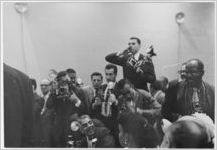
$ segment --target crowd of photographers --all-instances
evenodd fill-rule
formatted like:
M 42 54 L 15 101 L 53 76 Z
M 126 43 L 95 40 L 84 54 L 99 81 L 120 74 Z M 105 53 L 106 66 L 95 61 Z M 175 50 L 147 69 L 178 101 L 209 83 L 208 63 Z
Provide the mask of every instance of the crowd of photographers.
M 90 76 L 92 85 L 85 85 L 80 78 L 78 78 L 75 70 L 71 68 L 58 72 L 54 70 L 50 70 L 49 75 L 46 79 L 42 80 L 40 84 L 41 90 L 43 95 L 41 97 L 36 94 L 36 83 L 34 79 L 32 79 L 33 87 L 35 95 L 35 107 L 37 107 L 35 114 L 37 117 L 35 125 L 35 138 L 33 142 L 37 148 L 38 146 L 47 147 L 91 147 L 90 144 L 94 147 L 122 147 L 119 138 L 119 131 L 117 119 L 120 113 L 129 111 L 134 113 L 136 112 L 147 118 L 152 125 L 160 118 L 161 105 L 164 100 L 164 96 L 163 88 L 166 88 L 169 79 L 163 77 L 155 82 L 155 78 L 154 66 L 152 62 L 151 57 L 155 55 L 152 46 L 147 56 L 140 55 L 137 61 L 133 56 L 134 53 L 139 51 L 134 48 L 136 44 L 140 45 L 139 39 L 131 37 L 128 49 L 124 50 L 117 58 L 113 58 L 113 54 L 109 54 L 105 59 L 108 61 L 116 61 L 125 67 L 125 59 L 127 59 L 127 72 L 123 76 L 128 76 L 118 82 L 116 80 L 118 69 L 116 65 L 108 63 L 105 67 L 105 76 L 104 76 L 99 72 L 93 72 Z M 150 87 L 152 93 L 150 93 L 147 86 L 147 82 L 153 83 Z M 107 83 L 103 84 L 103 78 L 105 78 Z M 84 121 L 88 119 L 92 121 Z M 158 101 L 154 99 L 159 99 Z
M 61 71 L 50 70 L 47 77 L 40 82 L 41 96 L 36 93 L 37 85 L 35 79 L 31 79 L 31 83 L 34 96 L 33 106 L 21 106 L 27 108 L 26 112 L 33 110 L 33 118 L 31 118 L 31 114 L 25 113 L 18 116 L 33 119 L 33 126 L 29 123 L 19 123 L 34 129 L 30 138 L 25 137 L 24 141 L 30 141 L 30 147 L 63 147 L 90 148 L 94 147 L 99 148 L 142 147 L 150 148 L 151 147 L 179 147 L 190 148 L 204 147 L 208 148 L 213 147 L 214 134 L 211 126 L 214 119 L 214 88 L 202 80 L 204 73 L 204 64 L 198 59 L 191 59 L 183 63 L 180 72 L 180 78 L 169 82 L 167 78 L 163 76 L 156 78 L 152 57 L 156 55 L 152 46 L 148 50 L 147 54 L 142 54 L 139 52 L 141 45 L 140 39 L 133 37 L 129 39 L 128 48 L 119 52 L 109 54 L 104 58 L 109 63 L 105 65 L 104 74 L 97 72 L 90 74 L 91 85 L 86 85 L 78 76 L 76 71 L 71 68 Z M 9 107 L 19 109 L 19 108 L 9 101 L 20 100 L 16 95 L 21 96 L 19 93 L 12 94 L 14 92 L 18 92 L 20 85 L 16 85 L 18 90 L 11 90 L 11 86 L 15 89 L 14 79 L 11 79 L 9 73 L 14 74 L 16 79 L 18 73 L 14 71 L 5 65 L 4 69 L 5 75 L 5 127 L 6 143 L 9 142 L 9 147 L 14 136 L 13 127 L 13 123 L 17 121 L 12 118 L 10 114 L 15 115 Z M 195 117 L 187 120 L 187 126 L 174 124 L 176 130 L 166 130 L 164 126 L 165 118 L 174 123 L 184 116 L 196 114 L 200 113 L 199 117 L 204 116 L 210 121 L 195 121 Z M 123 79 L 117 81 L 118 69 L 116 65 L 123 66 Z M 192 127 L 199 129 L 193 132 Z M 20 102 L 25 102 L 21 97 Z M 102 83 L 105 77 L 106 83 Z M 185 120 L 177 123 L 185 123 Z M 192 125 L 188 126 L 190 120 Z M 29 93 L 24 92 L 24 96 Z M 208 125 L 207 126 L 207 122 L 212 122 Z M 20 111 L 21 113 L 26 111 Z

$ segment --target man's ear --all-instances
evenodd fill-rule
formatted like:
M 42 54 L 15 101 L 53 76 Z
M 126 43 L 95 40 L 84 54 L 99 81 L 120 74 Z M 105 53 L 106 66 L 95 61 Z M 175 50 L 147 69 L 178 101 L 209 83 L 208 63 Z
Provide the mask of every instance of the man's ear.
M 162 119 L 162 122 L 161 127 L 164 134 L 165 134 L 165 133 L 167 130 L 172 124 L 169 120 L 165 119 Z

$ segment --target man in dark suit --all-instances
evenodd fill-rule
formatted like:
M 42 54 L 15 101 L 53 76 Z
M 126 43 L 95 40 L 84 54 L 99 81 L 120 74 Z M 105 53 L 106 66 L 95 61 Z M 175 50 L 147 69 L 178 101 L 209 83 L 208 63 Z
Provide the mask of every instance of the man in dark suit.
M 86 96 L 87 110 L 88 114 L 92 116 L 90 117 L 94 117 L 97 118 L 98 114 L 97 112 L 99 111 L 97 107 L 101 104 L 100 103 L 99 94 L 97 93 L 103 92 L 102 88 L 103 78 L 102 74 L 98 72 L 93 72 L 90 77 L 91 77 L 91 79 L 92 85 L 90 85 L 82 87 L 83 90 Z
M 148 90 L 147 86 L 147 82 L 152 83 L 156 80 L 155 72 L 153 62 L 152 64 L 152 60 L 150 57 L 142 55 L 139 51 L 141 46 L 141 42 L 139 38 L 135 37 L 131 37 L 128 44 L 129 44 L 129 47 L 125 50 L 122 52 L 114 53 L 110 54 L 105 57 L 106 61 L 119 65 L 123 67 L 123 72 L 124 78 L 126 78 L 132 82 L 136 88 L 141 89 Z
M 190 60 L 186 62 L 186 79 L 182 81 L 171 82 L 165 96 L 165 102 L 162 108 L 162 111 L 163 117 L 173 122 L 177 120 L 179 118 L 184 115 L 190 115 L 196 112 L 203 113 L 207 114 L 210 117 L 214 120 L 214 100 L 215 98 L 214 87 L 203 81 L 202 78 L 204 74 L 204 65 L 202 61 L 198 59 L 190 59 Z
M 30 147 L 32 146 L 30 142 L 32 140 L 33 110 L 33 92 L 32 88 L 31 81 L 28 76 L 21 72 L 5 64 L 4 65 L 4 140 L 5 144 L 4 146 L 8 148 L 11 147 Z
M 67 138 L 69 124 L 69 120 L 71 115 L 76 114 L 80 115 L 85 114 L 86 108 L 85 110 L 84 99 L 84 95 L 81 95 L 81 94 L 77 88 L 73 86 L 70 87 L 69 82 L 70 84 L 70 79 L 65 71 L 62 71 L 57 74 L 58 90 L 52 91 L 51 94 L 51 98 L 47 100 L 47 108 L 49 109 L 54 108 L 55 115 L 54 124 L 54 137 L 55 147 L 65 147 Z
M 106 83 L 101 86 L 103 86 L 104 96 L 105 94 L 109 96 L 112 103 L 110 109 L 111 107 L 111 115 L 107 116 L 101 115 L 101 119 L 106 126 L 111 130 L 111 134 L 114 136 L 115 140 L 116 147 L 120 147 L 119 141 L 118 138 L 118 126 L 117 122 L 118 108 L 118 101 L 116 97 L 117 93 L 116 88 L 116 83 L 117 83 L 116 79 L 118 70 L 116 65 L 111 64 L 107 64 L 105 67 L 105 73 Z M 111 94 L 108 94 L 109 93 Z

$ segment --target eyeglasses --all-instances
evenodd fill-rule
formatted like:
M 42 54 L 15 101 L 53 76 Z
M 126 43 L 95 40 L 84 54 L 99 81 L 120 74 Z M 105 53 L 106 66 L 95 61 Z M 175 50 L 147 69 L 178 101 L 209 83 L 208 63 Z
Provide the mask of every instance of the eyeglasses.
M 204 72 L 200 71 L 185 71 L 186 74 L 194 75 L 197 74 L 202 74 Z
M 92 126 L 93 125 L 93 121 L 91 120 L 87 121 L 89 122 L 84 123 L 81 125 L 83 128 L 87 128 L 88 126 Z
M 137 43 L 128 43 L 128 45 L 135 45 Z

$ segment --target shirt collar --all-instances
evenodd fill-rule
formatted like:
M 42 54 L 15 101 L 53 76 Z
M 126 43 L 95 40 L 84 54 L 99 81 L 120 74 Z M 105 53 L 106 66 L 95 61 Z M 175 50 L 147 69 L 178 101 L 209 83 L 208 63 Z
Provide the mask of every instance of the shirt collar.
M 139 60 L 140 53 L 138 51 L 134 56 L 135 59 L 138 60 Z
M 45 95 L 42 94 L 42 97 L 46 99 L 48 99 L 49 95 L 50 95 L 50 91 Z

